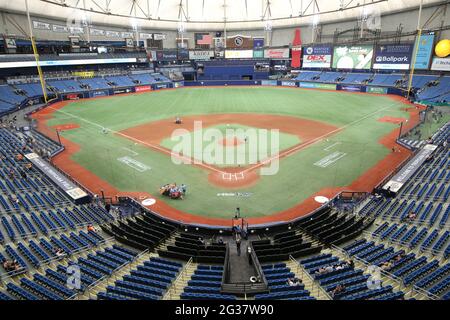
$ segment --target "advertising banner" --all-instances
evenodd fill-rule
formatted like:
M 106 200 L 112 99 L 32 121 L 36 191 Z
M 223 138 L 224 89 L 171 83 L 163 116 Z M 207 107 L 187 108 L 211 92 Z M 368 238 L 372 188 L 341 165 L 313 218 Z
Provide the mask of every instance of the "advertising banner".
M 397 45 L 377 45 L 375 53 L 375 61 L 372 69 L 391 70 L 408 70 L 410 66 L 412 57 L 413 48 L 413 44 L 401 44 Z
M 192 60 L 209 60 L 214 56 L 214 52 L 209 50 L 205 50 L 207 51 L 189 51 L 189 59 Z
M 99 36 L 103 36 L 105 35 L 105 31 L 100 29 L 98 29 L 90 28 L 89 33 L 90 31 L 90 35 Z
M 381 87 L 367 87 L 366 90 L 367 93 L 383 94 L 387 94 L 388 90 L 387 88 Z
M 153 33 L 153 40 L 164 40 L 166 39 L 166 35 L 164 34 L 159 34 L 155 33 L 154 35 Z
M 149 85 L 143 85 L 145 86 L 141 86 L 135 87 L 135 92 L 140 92 L 151 91 L 151 86 Z
M 341 88 L 341 90 L 351 92 L 361 92 L 361 88 L 360 86 L 346 85 L 342 85 Z
M 89 96 L 92 97 L 108 96 L 109 95 L 109 91 L 107 90 L 97 90 L 89 92 Z
M 226 50 L 225 53 L 225 58 L 228 59 L 232 59 L 249 58 L 253 58 L 253 50 Z
M 256 49 L 260 49 L 264 47 L 264 43 L 265 39 L 263 38 L 253 38 L 253 48 Z
M 294 33 L 294 38 L 292 43 L 291 58 L 291 67 L 294 68 L 300 68 L 301 66 L 301 55 L 302 49 L 301 44 L 302 46 L 301 33 L 301 29 L 297 28 Z
M 67 26 L 61 25 L 57 25 L 53 24 L 52 27 L 53 32 L 60 33 L 67 33 L 69 32 L 69 28 Z
M 253 53 L 253 58 L 264 58 L 264 51 L 262 50 L 254 50 Z
M 309 47 L 305 47 L 303 50 L 303 68 L 330 68 L 332 60 L 332 50 L 333 50 L 331 46 L 313 46 Z
M 155 87 L 155 89 L 164 89 L 168 88 L 168 85 L 166 84 L 156 84 Z
M 128 88 L 124 89 L 119 89 L 113 90 L 114 95 L 115 94 L 119 94 L 128 93 L 132 92 L 132 89 L 131 88 Z
M 54 66 L 75 65 L 98 64 L 121 63 L 134 63 L 137 61 L 136 58 L 113 58 L 111 59 L 87 59 L 65 60 L 49 60 L 39 61 L 40 66 Z M 36 67 L 36 61 L 23 61 L 21 62 L 0 62 L 0 68 L 7 68 L 28 67 Z
M 42 172 L 51 180 L 63 190 L 68 196 L 74 200 L 80 200 L 88 197 L 88 194 L 81 189 L 57 170 L 44 160 L 38 155 L 34 153 L 29 153 L 24 156 L 37 168 Z
M 121 32 L 121 38 L 133 38 L 133 33 L 131 32 Z
M 289 48 L 282 48 L 278 49 L 265 49 L 264 52 L 264 56 L 265 58 L 274 59 L 289 59 Z
M 185 49 L 182 48 L 178 49 L 178 60 L 188 60 L 189 58 L 189 53 L 188 49 Z
M 68 94 L 64 96 L 64 100 L 80 100 L 78 99 L 83 98 L 83 94 L 71 93 L 69 94 Z
M 304 82 L 300 82 L 299 85 L 300 88 L 306 88 L 317 89 L 332 90 L 336 90 L 337 85 L 335 84 L 326 84 L 320 83 Z
M 422 165 L 428 158 L 437 148 L 437 146 L 430 144 L 426 144 L 423 149 L 419 151 L 417 155 L 411 160 L 387 183 L 383 187 L 384 190 L 388 190 L 392 192 L 397 193 L 409 179 Z
M 430 34 L 428 35 L 421 35 L 421 37 L 416 39 L 415 48 L 413 52 L 416 52 L 415 69 L 420 70 L 427 70 L 429 67 L 430 61 L 432 54 L 434 42 L 434 35 Z
M 296 82 L 294 81 L 282 81 L 281 84 L 283 86 L 296 87 Z
M 444 58 L 434 57 L 433 62 L 431 68 L 431 70 L 440 71 L 450 71 L 450 57 Z
M 340 69 L 370 69 L 371 67 L 373 55 L 373 45 L 361 45 L 359 46 L 340 46 L 334 47 L 334 51 L 332 67 Z
M 47 30 L 51 30 L 51 25 L 48 23 L 46 23 L 38 21 L 33 20 L 33 27 L 34 29 Z
M 261 85 L 266 86 L 277 86 L 277 81 L 275 80 L 262 80 L 261 83 Z
M 156 51 L 156 57 L 158 61 L 173 61 L 177 60 L 178 55 L 176 50 L 171 50 L 167 51 Z

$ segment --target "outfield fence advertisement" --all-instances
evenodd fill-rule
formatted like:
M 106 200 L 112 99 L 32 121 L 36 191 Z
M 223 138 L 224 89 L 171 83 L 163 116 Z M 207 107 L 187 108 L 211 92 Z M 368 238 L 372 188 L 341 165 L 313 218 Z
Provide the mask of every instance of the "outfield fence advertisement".
M 342 85 L 341 88 L 341 90 L 351 92 L 361 92 L 361 86 L 347 85 Z
M 336 90 L 338 85 L 334 84 L 314 83 L 311 82 L 300 82 L 299 85 L 300 88 L 318 89 L 329 90 Z
M 287 86 L 294 87 L 296 86 L 296 82 L 294 81 L 282 81 L 281 84 L 281 86 Z
M 107 96 L 109 95 L 109 91 L 107 90 L 96 90 L 94 91 L 90 91 L 89 94 L 90 97 L 94 97 Z
M 397 45 L 380 45 L 376 47 L 375 55 L 375 59 L 373 69 L 388 70 L 408 70 L 410 66 L 412 57 L 413 48 L 413 44 L 401 44 Z
M 387 94 L 388 93 L 388 89 L 383 87 L 367 87 L 366 90 L 367 93 L 383 94 Z
M 339 69 L 370 69 L 372 64 L 373 52 L 373 45 L 362 45 L 360 46 L 340 46 L 334 47 L 334 51 L 333 62 L 332 67 Z
M 149 85 L 144 85 L 146 86 L 141 86 L 135 87 L 135 92 L 140 92 L 151 91 L 151 86 Z
M 430 61 L 432 54 L 434 42 L 434 35 L 430 34 L 431 35 L 421 35 L 420 38 L 417 38 L 414 51 L 416 54 L 415 69 L 422 70 L 427 70 L 429 67 Z
M 331 68 L 332 54 L 333 50 L 331 46 L 313 46 L 304 48 L 303 55 L 303 68 Z
M 277 84 L 278 84 L 276 80 L 261 80 L 261 85 L 264 86 L 277 86 Z

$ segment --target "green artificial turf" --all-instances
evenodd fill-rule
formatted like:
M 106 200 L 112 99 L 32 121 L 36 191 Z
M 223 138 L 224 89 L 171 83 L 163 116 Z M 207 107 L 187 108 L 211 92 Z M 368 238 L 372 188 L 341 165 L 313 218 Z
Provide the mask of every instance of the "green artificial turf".
M 369 95 L 285 88 L 251 87 L 226 87 L 222 88 L 189 88 L 151 92 L 146 94 L 119 96 L 75 102 L 54 113 L 54 118 L 48 121 L 49 126 L 76 122 L 81 128 L 61 132 L 64 137 L 81 146 L 81 150 L 72 157 L 75 161 L 122 191 L 145 191 L 179 209 L 193 214 L 211 217 L 232 217 L 235 206 L 240 206 L 243 216 L 250 217 L 269 215 L 292 207 L 323 188 L 349 184 L 387 155 L 391 151 L 378 143 L 379 139 L 392 131 L 398 125 L 377 121 L 384 116 L 408 118 L 408 113 L 403 110 L 405 104 L 382 95 Z M 161 119 L 172 119 L 174 115 L 180 116 L 209 114 L 250 113 L 285 115 L 319 121 L 343 128 L 340 132 L 327 139 L 312 145 L 286 158 L 281 159 L 278 174 L 270 176 L 262 176 L 256 185 L 241 190 L 249 193 L 248 197 L 224 197 L 219 194 L 230 190 L 216 187 L 208 183 L 208 172 L 201 168 L 188 165 L 175 165 L 169 155 L 151 149 L 112 132 L 104 134 L 101 127 L 119 131 Z M 188 184 L 187 198 L 181 202 L 159 197 L 158 189 L 161 185 L 172 182 Z M 286 148 L 296 141 L 286 135 Z

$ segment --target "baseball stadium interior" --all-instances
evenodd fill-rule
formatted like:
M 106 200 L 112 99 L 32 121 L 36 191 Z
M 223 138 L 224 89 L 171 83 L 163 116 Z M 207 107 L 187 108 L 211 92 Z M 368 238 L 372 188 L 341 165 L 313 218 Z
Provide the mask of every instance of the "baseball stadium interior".
M 415 0 L 0 0 L 0 300 L 202 300 L 245 302 L 287 300 L 450 300 L 450 1 Z M 270 315 L 268 308 L 259 311 Z

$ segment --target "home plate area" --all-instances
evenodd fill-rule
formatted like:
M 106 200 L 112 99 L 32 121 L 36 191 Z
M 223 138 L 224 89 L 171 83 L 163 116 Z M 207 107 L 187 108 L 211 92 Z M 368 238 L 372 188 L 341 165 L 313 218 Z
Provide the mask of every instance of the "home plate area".
M 245 177 L 243 172 L 235 173 L 228 173 L 224 172 L 223 174 L 222 172 L 222 179 L 227 180 L 233 181 L 234 180 L 238 181 L 239 180 L 244 180 Z

